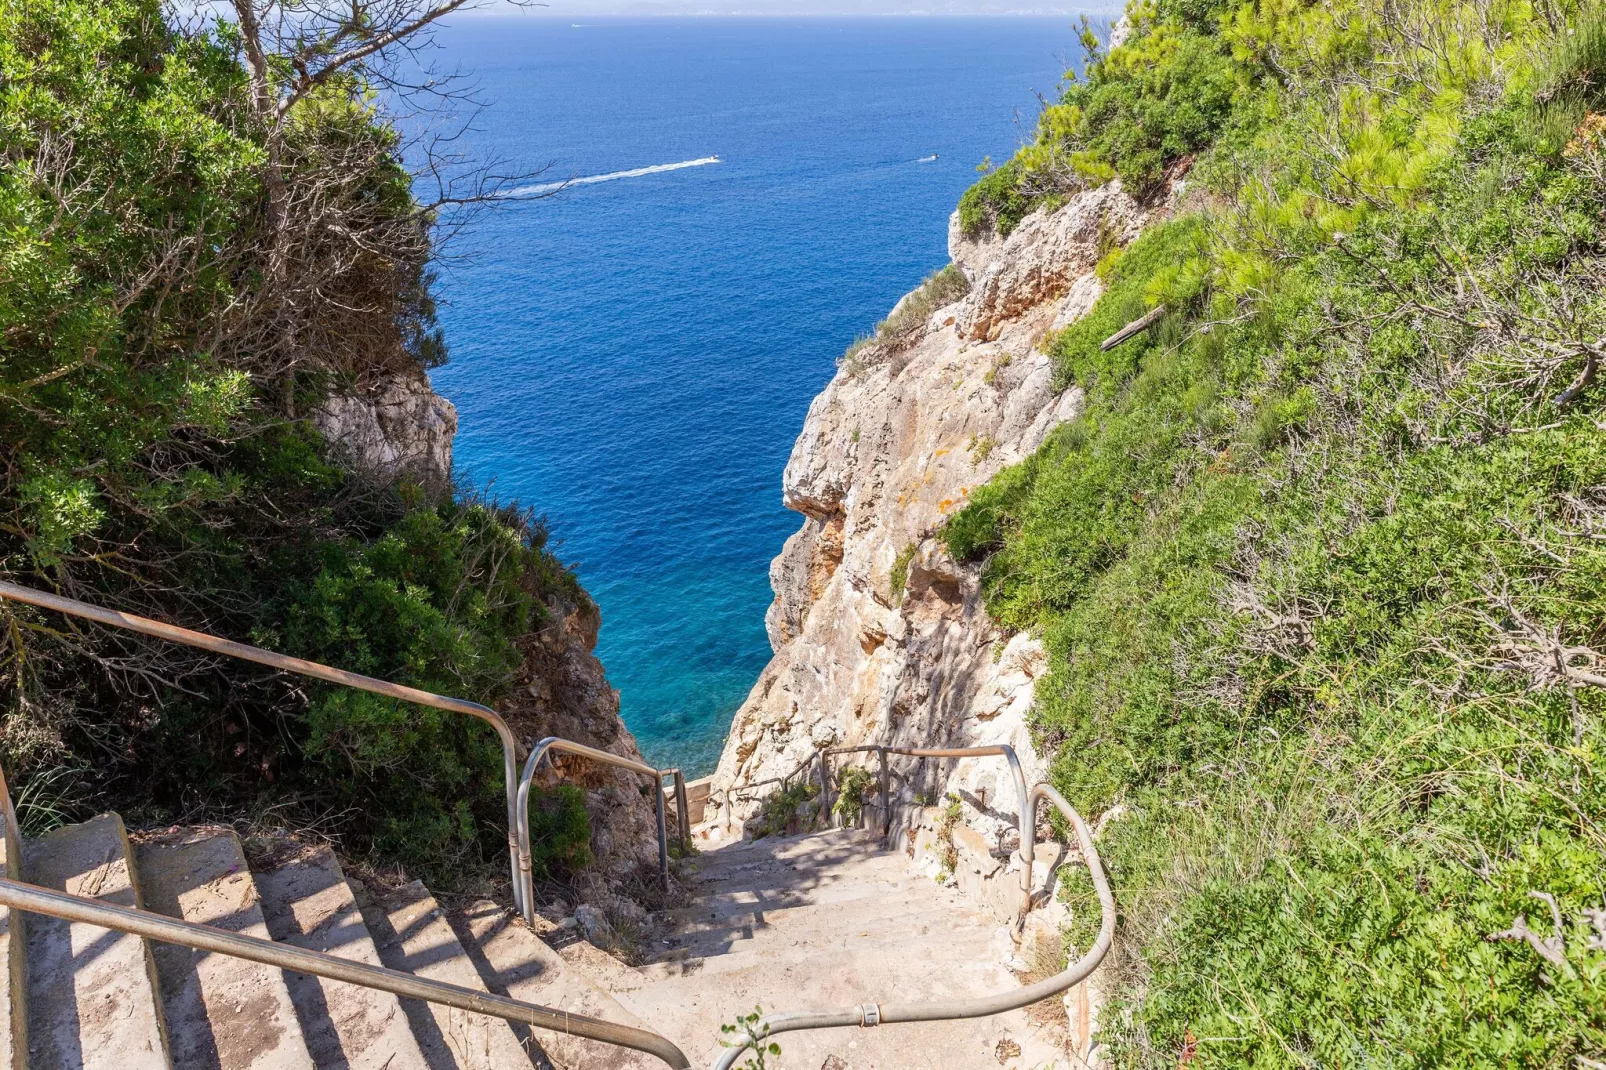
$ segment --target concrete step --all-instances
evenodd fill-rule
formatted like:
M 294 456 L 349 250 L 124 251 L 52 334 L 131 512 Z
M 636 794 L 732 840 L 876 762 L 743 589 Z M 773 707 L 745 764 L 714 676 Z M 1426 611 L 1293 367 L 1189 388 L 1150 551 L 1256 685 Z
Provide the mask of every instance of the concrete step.
M 152 948 L 168 1027 L 173 1066 L 178 1070 L 312 1070 L 313 1064 L 282 972 L 267 965 L 172 944 L 155 943 Z M 146 909 L 266 940 L 270 939 L 254 883 L 239 843 L 232 830 L 189 830 L 140 840 L 134 851 L 140 888 Z
M 690 933 L 733 923 L 759 920 L 758 915 L 772 916 L 788 910 L 831 905 L 845 910 L 850 908 L 864 916 L 878 915 L 893 916 L 905 912 L 910 901 L 922 898 L 923 885 L 932 886 L 932 882 L 917 875 L 905 875 L 895 880 L 889 875 L 867 874 L 861 878 L 827 882 L 804 887 L 754 891 L 732 889 L 718 894 L 698 897 L 691 905 L 669 912 L 664 916 L 681 934 Z
M 28 1070 L 27 1029 L 26 914 L 0 906 L 0 1070 Z M 12 879 L 24 879 L 21 865 L 22 845 L 19 836 L 13 835 L 9 823 L 0 833 L 0 875 Z M 0 777 L 0 790 L 4 789 L 3 777 Z
M 1001 932 L 963 925 L 952 930 L 901 936 L 878 948 L 839 940 L 832 947 L 805 933 L 794 947 L 729 954 L 689 965 L 688 973 L 651 980 L 637 990 L 617 993 L 625 1005 L 647 1019 L 661 1022 L 697 1065 L 716 1056 L 719 1026 L 756 1005 L 768 1012 L 844 1008 L 867 1002 L 909 1002 L 977 996 L 1010 989 L 1017 982 L 998 964 L 1008 940 Z M 810 1068 L 825 1065 L 834 1054 L 845 1066 L 902 1070 L 915 1066 L 949 1070 L 993 1070 L 1001 1065 L 1024 1068 L 1074 1065 L 1042 1057 L 1030 1062 L 997 1058 L 998 1044 L 1006 1038 L 1039 1055 L 1045 1051 L 1022 1011 L 979 1020 L 863 1029 L 820 1030 L 782 1036 L 780 1066 Z
M 563 958 L 506 909 L 486 900 L 450 918 L 461 942 L 475 962 L 489 990 L 552 1009 L 572 1012 L 641 1028 L 644 1022 L 626 1010 L 617 1000 L 564 962 Z M 544 1030 L 533 1030 L 531 1038 L 552 1065 L 560 1070 L 660 1070 L 663 1064 L 653 1057 L 628 1049 Z
M 680 954 L 668 953 L 653 963 L 637 968 L 637 973 L 648 982 L 698 972 L 709 976 L 742 970 L 754 965 L 813 960 L 823 963 L 829 955 L 844 953 L 856 955 L 899 954 L 917 942 L 940 942 L 973 933 L 990 943 L 1004 929 L 995 922 L 971 915 L 956 916 L 947 908 L 915 912 L 903 920 L 870 925 L 852 917 L 837 917 L 841 925 L 826 932 L 815 926 L 779 924 L 709 946 L 690 943 Z M 933 961 L 944 967 L 964 968 L 966 962 L 951 963 L 946 956 L 938 955 Z
M 153 957 L 144 940 L 136 936 L 42 916 L 29 918 L 28 938 L 30 1066 L 44 1070 L 168 1070 L 169 1062 Z M 63 827 L 24 847 L 25 873 L 34 884 L 127 907 L 140 906 L 130 848 L 122 821 L 116 814 L 104 814 L 84 823 Z
M 384 965 L 419 976 L 484 991 L 484 981 L 439 907 L 421 883 L 415 881 L 395 894 L 363 903 L 362 913 Z M 401 1001 L 431 1070 L 512 1070 L 533 1065 L 530 1054 L 505 1020 L 414 1000 Z
M 431 1070 L 396 996 L 368 988 L 291 973 L 287 977 L 289 992 L 315 1066 L 332 1070 Z M 353 894 L 329 848 L 309 848 L 254 873 L 268 930 L 275 940 L 377 966 L 381 961 Z

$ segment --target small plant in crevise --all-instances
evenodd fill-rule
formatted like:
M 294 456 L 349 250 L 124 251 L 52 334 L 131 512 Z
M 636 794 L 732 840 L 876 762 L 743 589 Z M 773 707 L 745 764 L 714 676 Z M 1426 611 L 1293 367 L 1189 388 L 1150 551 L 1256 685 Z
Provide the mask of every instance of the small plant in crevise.
M 839 794 L 833 806 L 833 813 L 841 818 L 843 826 L 848 827 L 855 825 L 863 813 L 864 799 L 875 779 L 870 770 L 862 766 L 853 766 L 844 770 L 839 785 Z
M 798 783 L 766 797 L 762 802 L 754 837 L 756 839 L 785 833 L 792 820 L 797 817 L 802 805 L 818 796 L 819 786 L 811 780 L 803 780 Z
M 910 564 L 918 548 L 917 544 L 911 543 L 898 552 L 891 568 L 889 576 L 892 594 L 895 600 L 901 600 L 907 585 Z
M 949 264 L 929 276 L 897 305 L 891 314 L 879 323 L 870 334 L 856 339 L 840 359 L 838 364 L 852 377 L 914 345 L 925 330 L 927 322 L 935 311 L 960 299 L 970 290 L 969 280 L 957 266 Z
M 750 1014 L 739 1016 L 735 1022 L 721 1025 L 721 1033 L 734 1038 L 730 1040 L 720 1039 L 722 1048 L 746 1047 L 753 1053 L 739 1070 L 764 1070 L 768 1067 L 767 1056 L 779 1056 L 782 1050 L 777 1043 L 768 1039 L 768 1028 L 760 1026 L 763 1010 L 757 1004 Z
M 946 796 L 946 801 L 939 819 L 938 834 L 943 847 L 942 863 L 945 869 L 952 873 L 957 867 L 957 849 L 953 840 L 953 833 L 962 816 L 962 804 L 958 795 L 951 792 Z

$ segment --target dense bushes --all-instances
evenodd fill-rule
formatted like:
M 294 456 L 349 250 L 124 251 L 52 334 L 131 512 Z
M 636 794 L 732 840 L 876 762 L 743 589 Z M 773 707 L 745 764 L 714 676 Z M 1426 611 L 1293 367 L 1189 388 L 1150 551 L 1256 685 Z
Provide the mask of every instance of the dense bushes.
M 544 530 L 529 514 L 410 483 L 377 484 L 332 464 L 306 415 L 332 385 L 348 389 L 387 374 L 415 375 L 444 357 L 428 289 L 429 215 L 414 202 L 393 134 L 356 76 L 330 77 L 291 108 L 276 134 L 252 111 L 236 27 L 183 34 L 170 29 L 156 0 L 0 0 L 0 408 L 0 575 L 393 680 L 485 701 L 496 698 L 521 660 L 517 643 L 553 606 L 585 597 L 544 547 Z M 353 692 L 309 686 L 179 649 L 0 604 L 7 773 L 56 820 L 115 805 L 140 818 L 252 813 L 319 827 L 445 878 L 471 880 L 476 864 L 506 857 L 500 754 L 491 731 L 474 721 Z M 545 805 L 554 864 L 581 857 L 573 799 Z M 301 195 L 275 207 L 268 178 L 286 175 Z M 269 168 L 269 133 L 279 138 L 282 172 Z
M 1002 167 L 991 171 L 963 194 L 958 205 L 959 220 L 962 231 L 968 236 L 977 237 L 991 230 L 1002 236 L 1009 235 L 1032 208 L 1032 198 L 1021 189 L 1022 168 L 1012 159 Z
M 1232 5 L 1206 0 L 1134 6 L 1129 13 L 1132 30 L 1128 44 L 1106 54 L 1084 19 L 1083 40 L 1086 56 L 1082 72 L 1067 72 L 1068 83 L 1059 100 L 1043 109 L 1033 141 L 1021 148 L 1009 162 L 986 175 L 960 198 L 960 225 L 972 236 L 991 228 L 1007 236 L 1025 215 L 1048 199 L 1118 177 L 1135 197 L 1146 200 L 1158 191 L 1166 166 L 1210 143 L 1230 119 L 1252 126 L 1260 117 L 1251 109 L 1233 107 L 1261 78 L 1261 66 L 1247 50 L 1232 48 L 1233 37 L 1220 32 L 1220 22 Z
M 1276 70 L 1245 85 L 1193 173 L 1216 207 L 1155 228 L 1104 269 L 1109 288 L 1091 314 L 1051 343 L 1063 379 L 1088 390 L 1087 410 L 1028 460 L 976 492 L 944 533 L 954 554 L 983 560 L 988 607 L 1009 626 L 1040 629 L 1052 654 L 1034 718 L 1058 785 L 1085 812 L 1125 805 L 1102 845 L 1124 913 L 1103 1040 L 1119 1065 L 1565 1066 L 1606 1056 L 1606 789 L 1598 778 L 1606 697 L 1600 620 L 1606 619 L 1606 479 L 1595 349 L 1606 328 L 1602 288 L 1606 156 L 1592 118 L 1598 11 L 1427 1 L 1386 5 L 1359 0 L 1331 5 L 1234 4 L 1219 17 L 1160 4 L 1129 47 L 1141 55 L 1156 32 L 1218 34 L 1239 62 Z M 1147 334 L 1101 354 L 1096 341 L 1159 302 L 1172 312 Z

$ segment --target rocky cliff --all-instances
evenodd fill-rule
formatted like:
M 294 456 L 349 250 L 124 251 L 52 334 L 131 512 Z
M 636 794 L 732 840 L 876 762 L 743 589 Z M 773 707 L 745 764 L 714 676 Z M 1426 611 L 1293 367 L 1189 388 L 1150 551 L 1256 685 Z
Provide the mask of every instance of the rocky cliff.
M 525 658 L 508 694 L 496 704 L 527 751 L 538 739 L 554 735 L 639 761 L 643 758 L 633 737 L 620 718 L 618 692 L 608 685 L 601 662 L 594 655 L 601 620 L 596 605 L 582 594 L 578 598 L 554 597 L 546 601 L 547 624 L 519 641 Z M 358 471 L 384 480 L 406 475 L 432 487 L 449 487 L 452 473 L 452 446 L 457 427 L 456 408 L 421 375 L 385 377 L 360 393 L 332 395 L 313 413 L 313 421 L 335 455 Z M 598 875 L 615 883 L 643 865 L 656 865 L 656 818 L 651 793 L 643 793 L 643 777 L 570 757 L 559 757 L 538 776 L 538 785 L 577 784 L 586 789 Z
M 429 485 L 444 485 L 449 481 L 452 467 L 452 444 L 457 428 L 457 411 L 450 401 L 435 392 L 421 372 L 417 376 L 395 375 L 384 377 L 359 392 L 332 394 L 313 412 L 312 421 L 337 455 L 360 471 L 386 479 L 407 474 Z
M 1007 238 L 969 239 L 951 219 L 948 251 L 970 285 L 964 297 L 937 310 L 901 351 L 845 365 L 812 405 L 783 476 L 784 503 L 805 518 L 770 568 L 775 599 L 766 619 L 775 655 L 735 717 L 712 786 L 709 821 L 728 832 L 737 829 L 757 804 L 729 790 L 787 773 L 819 746 L 875 743 L 909 746 L 1009 743 L 1021 756 L 1030 781 L 1043 773 L 1025 721 L 1046 659 L 1037 638 L 999 631 L 983 608 L 976 569 L 948 556 L 936 533 L 974 488 L 1034 451 L 1053 429 L 1080 411 L 1081 389 L 1056 390 L 1051 359 L 1040 350 L 1047 335 L 1087 312 L 1102 290 L 1095 268 L 1101 254 L 1136 237 L 1149 215 L 1117 183 L 1082 192 L 1057 207 L 1030 214 Z M 965 820 L 1001 852 L 1013 847 L 1014 792 L 1001 761 L 895 763 L 893 780 L 905 799 L 936 800 L 953 791 L 966 802 Z

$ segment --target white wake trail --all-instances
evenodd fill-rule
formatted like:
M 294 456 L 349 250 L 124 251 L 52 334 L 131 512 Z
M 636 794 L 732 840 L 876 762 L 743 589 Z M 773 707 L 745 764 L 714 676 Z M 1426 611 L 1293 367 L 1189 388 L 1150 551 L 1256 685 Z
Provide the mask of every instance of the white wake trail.
M 561 182 L 546 183 L 515 188 L 502 194 L 504 198 L 528 197 L 551 192 L 568 187 L 605 182 L 715 164 L 722 162 L 717 155 L 679 162 L 655 165 L 597 175 L 580 177 Z

